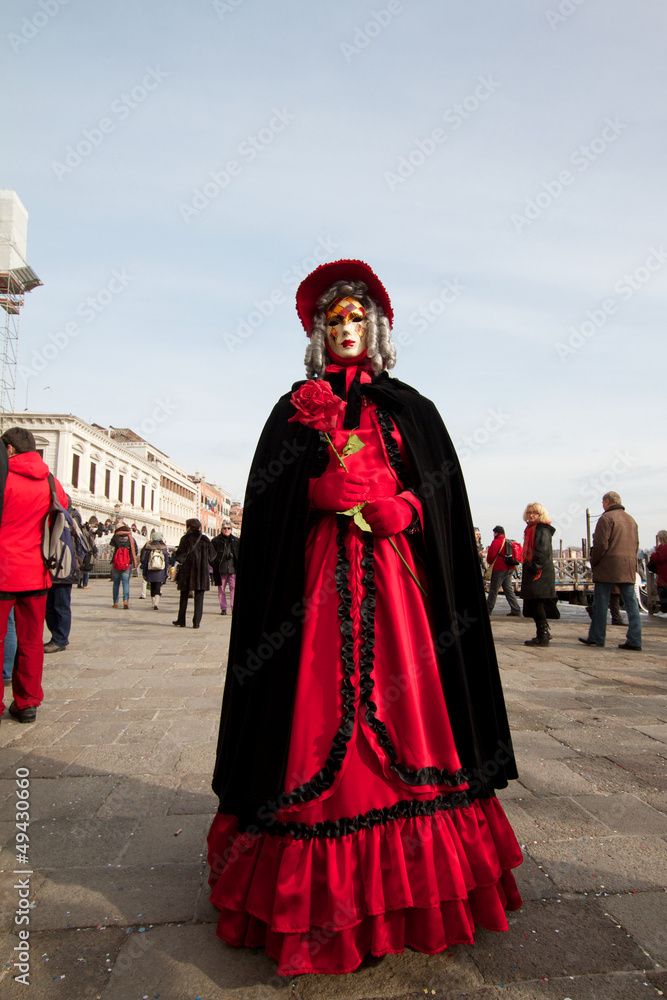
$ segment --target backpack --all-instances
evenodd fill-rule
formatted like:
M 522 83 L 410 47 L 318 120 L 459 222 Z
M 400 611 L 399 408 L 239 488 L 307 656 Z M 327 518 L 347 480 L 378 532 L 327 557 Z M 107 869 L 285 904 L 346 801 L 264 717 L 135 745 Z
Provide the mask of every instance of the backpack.
M 159 549 L 153 549 L 150 553 L 147 566 L 147 571 L 163 571 L 165 568 L 165 559 L 163 550 Z
M 518 556 L 518 543 L 507 538 L 506 540 L 502 557 L 509 568 L 520 564 L 521 560 Z
M 130 567 L 130 552 L 129 547 L 117 547 L 113 559 L 113 569 L 120 571 L 124 571 Z
M 72 577 L 86 552 L 88 547 L 75 521 L 70 514 L 62 505 L 57 496 L 53 475 L 49 472 L 48 479 L 50 491 L 50 505 L 46 515 L 43 528 L 42 551 L 44 565 L 49 570 L 52 580 L 56 582 L 65 582 Z

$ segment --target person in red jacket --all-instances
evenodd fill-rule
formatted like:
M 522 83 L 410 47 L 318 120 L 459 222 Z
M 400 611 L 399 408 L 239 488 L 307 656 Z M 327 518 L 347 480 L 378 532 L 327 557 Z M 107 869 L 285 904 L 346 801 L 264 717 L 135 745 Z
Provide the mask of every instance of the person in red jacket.
M 489 615 L 493 611 L 500 588 L 508 601 L 510 608 L 508 616 L 521 617 L 521 609 L 517 599 L 513 584 L 514 566 L 508 566 L 501 553 L 505 552 L 506 537 L 505 529 L 498 525 L 493 529 L 494 539 L 487 552 L 487 563 L 492 569 L 489 592 L 487 599 L 487 608 Z
M 0 533 L 0 649 L 3 645 L 10 611 L 14 608 L 19 652 L 12 678 L 13 698 L 8 713 L 22 723 L 35 722 L 37 709 L 44 698 L 41 683 L 43 668 L 43 633 L 47 591 L 51 585 L 51 579 L 42 557 L 42 541 L 44 520 L 50 506 L 49 469 L 37 453 L 34 435 L 28 429 L 13 427 L 1 435 L 8 454 L 8 468 Z M 66 507 L 67 499 L 61 484 L 55 479 L 56 492 L 61 503 Z M 0 710 L 4 713 L 4 701 L 0 700 Z
M 667 531 L 661 529 L 656 536 L 656 547 L 649 560 L 648 569 L 652 572 L 656 573 L 657 578 L 656 582 L 660 604 L 660 610 L 657 614 L 658 617 L 667 618 Z

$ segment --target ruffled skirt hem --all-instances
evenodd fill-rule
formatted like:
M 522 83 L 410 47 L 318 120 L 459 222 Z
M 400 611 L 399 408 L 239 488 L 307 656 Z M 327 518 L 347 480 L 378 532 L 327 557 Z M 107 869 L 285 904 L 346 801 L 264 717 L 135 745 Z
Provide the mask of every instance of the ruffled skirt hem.
M 507 930 L 506 910 L 518 909 L 522 903 L 510 869 L 521 863 L 521 850 L 499 802 L 493 797 L 458 809 L 443 810 L 434 815 L 396 819 L 338 838 L 300 839 L 238 832 L 235 817 L 216 814 L 209 835 L 211 901 L 221 911 L 216 934 L 233 946 L 263 947 L 278 964 L 278 975 L 346 973 L 355 970 L 368 953 L 378 956 L 410 949 L 433 955 L 453 944 L 473 944 L 475 924 L 491 930 Z

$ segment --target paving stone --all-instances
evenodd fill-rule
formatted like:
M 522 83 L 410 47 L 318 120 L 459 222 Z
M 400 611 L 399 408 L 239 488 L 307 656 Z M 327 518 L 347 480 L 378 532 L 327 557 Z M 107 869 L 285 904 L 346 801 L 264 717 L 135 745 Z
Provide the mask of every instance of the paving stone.
M 31 778 L 45 777 L 44 778 L 56 777 L 64 772 L 69 765 L 81 752 L 80 747 L 34 747 L 23 751 L 19 754 L 18 759 L 1 773 L 0 777 L 15 777 L 16 767 L 29 768 Z M 3 764 L 5 761 L 5 751 L 3 751 Z
M 522 691 L 519 700 L 528 708 L 548 708 L 563 711 L 571 708 L 578 709 L 585 705 L 590 705 L 588 689 L 584 694 L 576 695 L 570 692 L 552 688 L 535 691 L 531 686 L 530 690 Z
M 653 960 L 667 967 L 667 892 L 663 891 L 647 892 L 625 895 L 616 895 L 598 900 L 598 904 L 604 911 L 613 915 L 641 948 L 648 952 Z
M 119 745 L 125 745 L 135 743 L 145 743 L 153 740 L 158 742 L 164 739 L 170 731 L 172 723 L 166 720 L 152 721 L 147 721 L 129 720 L 122 728 L 120 733 L 115 741 Z
M 32 738 L 29 738 L 30 734 L 25 731 L 29 729 L 28 725 L 17 729 L 14 739 L 14 745 L 18 745 L 22 742 L 33 744 L 37 737 L 40 746 L 52 746 L 72 729 L 72 723 L 63 722 L 55 720 L 51 722 L 47 720 L 46 712 L 40 707 L 39 720 L 39 728 L 37 733 L 33 731 Z
M 30 824 L 30 855 L 40 867 L 48 869 L 119 863 L 123 856 L 123 852 L 138 824 L 137 819 L 96 819 L 82 818 L 71 821 L 65 825 L 59 820 L 35 821 Z
M 144 775 L 140 779 L 125 777 L 118 779 L 113 775 L 114 786 L 110 793 L 100 805 L 95 815 L 101 819 L 114 817 L 125 818 L 150 816 L 166 816 L 174 795 L 176 782 L 172 778 L 165 775 Z M 83 780 L 78 777 L 75 781 Z
M 104 748 L 88 748 L 82 753 L 79 748 L 63 748 L 63 752 L 68 751 L 77 755 L 63 770 L 66 775 L 108 774 L 138 776 L 145 774 L 163 774 L 172 771 L 179 757 L 178 749 L 168 746 L 148 743 L 127 745 L 123 747 L 115 745 Z
M 113 743 L 123 731 L 123 725 L 114 712 L 114 721 L 107 721 L 107 723 L 91 722 L 80 722 L 70 726 L 68 731 L 55 743 L 55 747 L 68 746 L 98 746 Z
M 203 877 L 203 865 L 158 865 L 150 867 L 88 867 L 64 869 L 48 873 L 36 892 L 37 905 L 31 919 L 31 927 L 37 930 L 134 924 L 143 925 L 192 920 Z
M 551 735 L 567 747 L 566 756 L 575 757 L 573 751 L 600 756 L 639 751 L 655 752 L 655 743 L 649 737 L 630 728 L 602 724 L 592 725 L 588 724 L 568 727 L 553 731 Z
M 211 776 L 207 774 L 190 774 L 183 777 L 168 808 L 168 815 L 205 814 L 209 816 L 209 823 L 218 806 L 218 798 L 211 790 Z
M 516 799 L 510 799 L 503 803 L 503 808 L 508 819 L 520 844 L 532 843 L 539 831 L 539 829 L 535 822 L 522 806 L 522 800 Z
M 520 802 L 523 798 L 531 797 L 533 793 L 528 790 L 516 780 L 510 780 L 506 788 L 496 790 L 497 798 L 503 803 L 516 800 Z
M 210 697 L 187 697 L 185 700 L 185 706 L 190 711 L 196 711 L 198 715 L 205 713 L 213 714 L 219 721 L 221 700 L 219 696 L 216 701 Z M 164 706 L 168 708 L 173 706 Z
M 609 754 L 611 760 L 638 778 L 648 786 L 658 790 L 667 791 L 667 760 L 658 756 L 647 756 L 620 754 Z
M 561 711 L 547 708 L 541 709 L 531 709 L 516 705 L 508 706 L 508 714 L 511 730 L 530 730 L 543 732 L 547 730 L 557 729 L 567 725 L 573 710 Z
M 613 835 L 606 838 L 596 838 L 565 841 L 553 841 L 547 844 L 532 844 L 527 847 L 527 852 L 547 873 L 562 892 L 617 892 L 644 891 L 662 888 L 667 880 L 667 843 L 658 838 L 638 838 Z
M 183 748 L 180 752 L 176 768 L 179 773 L 200 773 L 208 771 L 212 776 L 216 758 L 216 742 L 209 742 Z
M 533 822 L 535 826 L 532 838 L 532 842 L 541 843 L 546 841 L 585 837 L 596 837 L 610 835 L 613 831 L 601 818 L 591 814 L 582 802 L 587 796 L 569 797 L 550 796 L 543 798 L 533 797 L 519 804 L 522 810 Z
M 530 900 L 537 900 L 560 897 L 561 894 L 549 877 L 527 853 L 527 849 L 523 848 L 524 862 L 517 868 L 513 869 L 513 874 L 522 899 L 524 904 Z
M 590 793 L 592 787 L 596 791 L 609 793 L 624 792 L 641 794 L 645 791 L 654 791 L 653 787 L 609 759 L 602 757 L 583 757 L 569 760 L 567 765 L 570 769 L 588 780 L 589 785 L 588 789 L 577 789 L 571 794 Z
M 519 768 L 525 757 L 536 759 L 555 758 L 564 758 L 573 756 L 571 748 L 560 743 L 558 736 L 554 734 L 547 734 L 542 732 L 526 731 L 522 732 L 513 730 L 511 735 L 515 753 L 518 758 Z
M 146 994 L 151 998 L 157 995 L 166 1000 L 259 1000 L 287 1000 L 292 997 L 291 978 L 276 976 L 276 964 L 262 952 L 233 948 L 216 938 L 212 925 L 155 927 L 137 938 L 133 935 L 127 938 L 117 960 L 120 972 L 109 975 L 103 1000 L 136 1000 Z
M 522 785 L 538 795 L 566 795 L 590 791 L 590 784 L 567 765 L 561 761 L 553 760 L 547 760 L 540 762 L 529 760 L 520 761 L 519 772 L 519 780 Z
M 29 941 L 31 955 L 28 994 L 31 1000 L 87 1000 L 100 996 L 108 985 L 110 977 L 109 968 L 113 966 L 126 936 L 117 928 L 109 928 L 103 932 L 87 929 L 72 933 L 62 931 L 48 932 L 37 932 L 31 928 Z M 3 969 L 19 939 L 14 934 L 4 940 L 1 953 Z M 7 989 L 7 996 L 14 995 L 18 996 L 23 984 L 12 984 Z M 10 982 L 17 973 L 10 967 L 7 978 Z
M 179 864 L 198 863 L 206 859 L 206 838 L 211 822 L 210 815 L 182 815 L 170 817 L 152 817 L 141 819 L 125 849 L 124 864 L 138 866 L 143 864 L 150 865 L 151 860 L 159 859 L 160 864 L 175 863 Z
M 576 795 L 576 801 L 606 824 L 610 829 L 620 833 L 637 835 L 656 834 L 667 834 L 667 816 L 641 801 L 635 796 L 627 794 L 609 795 Z
M 645 802 L 657 811 L 667 816 L 667 791 L 655 792 L 651 790 L 641 790 L 637 792 L 637 796 L 640 800 Z
M 540 981 L 547 978 L 643 969 L 646 960 L 641 950 L 598 909 L 595 901 L 565 900 L 528 901 L 522 910 L 510 916 L 510 930 L 499 938 L 490 931 L 478 931 L 472 956 L 487 984 L 509 983 L 528 979 Z
M 33 778 L 30 783 L 30 813 L 32 821 L 49 820 L 66 821 L 92 817 L 114 787 L 114 779 L 110 777 L 94 777 L 70 778 L 61 776 L 51 778 Z
M 213 715 L 209 715 L 204 718 L 188 719 L 180 715 L 178 719 L 173 721 L 168 736 L 169 740 L 180 745 L 217 741 L 219 726 L 219 720 Z
M 59 717 L 59 721 L 66 722 L 108 722 L 109 715 L 107 711 L 99 709 L 93 710 L 78 706 L 74 708 L 66 708 Z M 136 707 L 130 710 L 115 712 L 124 724 L 130 721 L 138 721 L 155 718 L 156 710 L 146 704 L 142 707 Z

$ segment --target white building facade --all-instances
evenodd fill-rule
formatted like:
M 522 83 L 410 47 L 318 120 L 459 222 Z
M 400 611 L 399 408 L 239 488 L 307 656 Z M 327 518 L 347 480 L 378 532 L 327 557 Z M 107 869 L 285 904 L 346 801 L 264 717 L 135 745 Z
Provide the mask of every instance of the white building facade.
M 187 473 L 162 453 L 130 430 L 89 425 L 76 416 L 25 411 L 5 414 L 4 429 L 13 426 L 25 427 L 33 433 L 38 451 L 79 510 L 84 521 L 93 515 L 102 522 L 115 515 L 114 506 L 120 503 L 123 516 L 128 523 L 147 528 L 149 535 L 152 528 L 161 530 L 168 545 L 175 546 L 185 531 L 185 523 L 188 518 L 198 517 L 200 504 L 198 487 L 188 478 Z
M 199 484 L 194 483 L 183 469 L 170 460 L 167 456 L 128 428 L 117 428 L 109 427 L 109 433 L 112 440 L 133 455 L 140 457 L 157 476 L 159 481 L 158 502 L 156 509 L 159 513 L 159 518 L 165 541 L 169 546 L 177 545 L 186 529 L 186 521 L 191 518 L 199 518 L 200 500 Z

